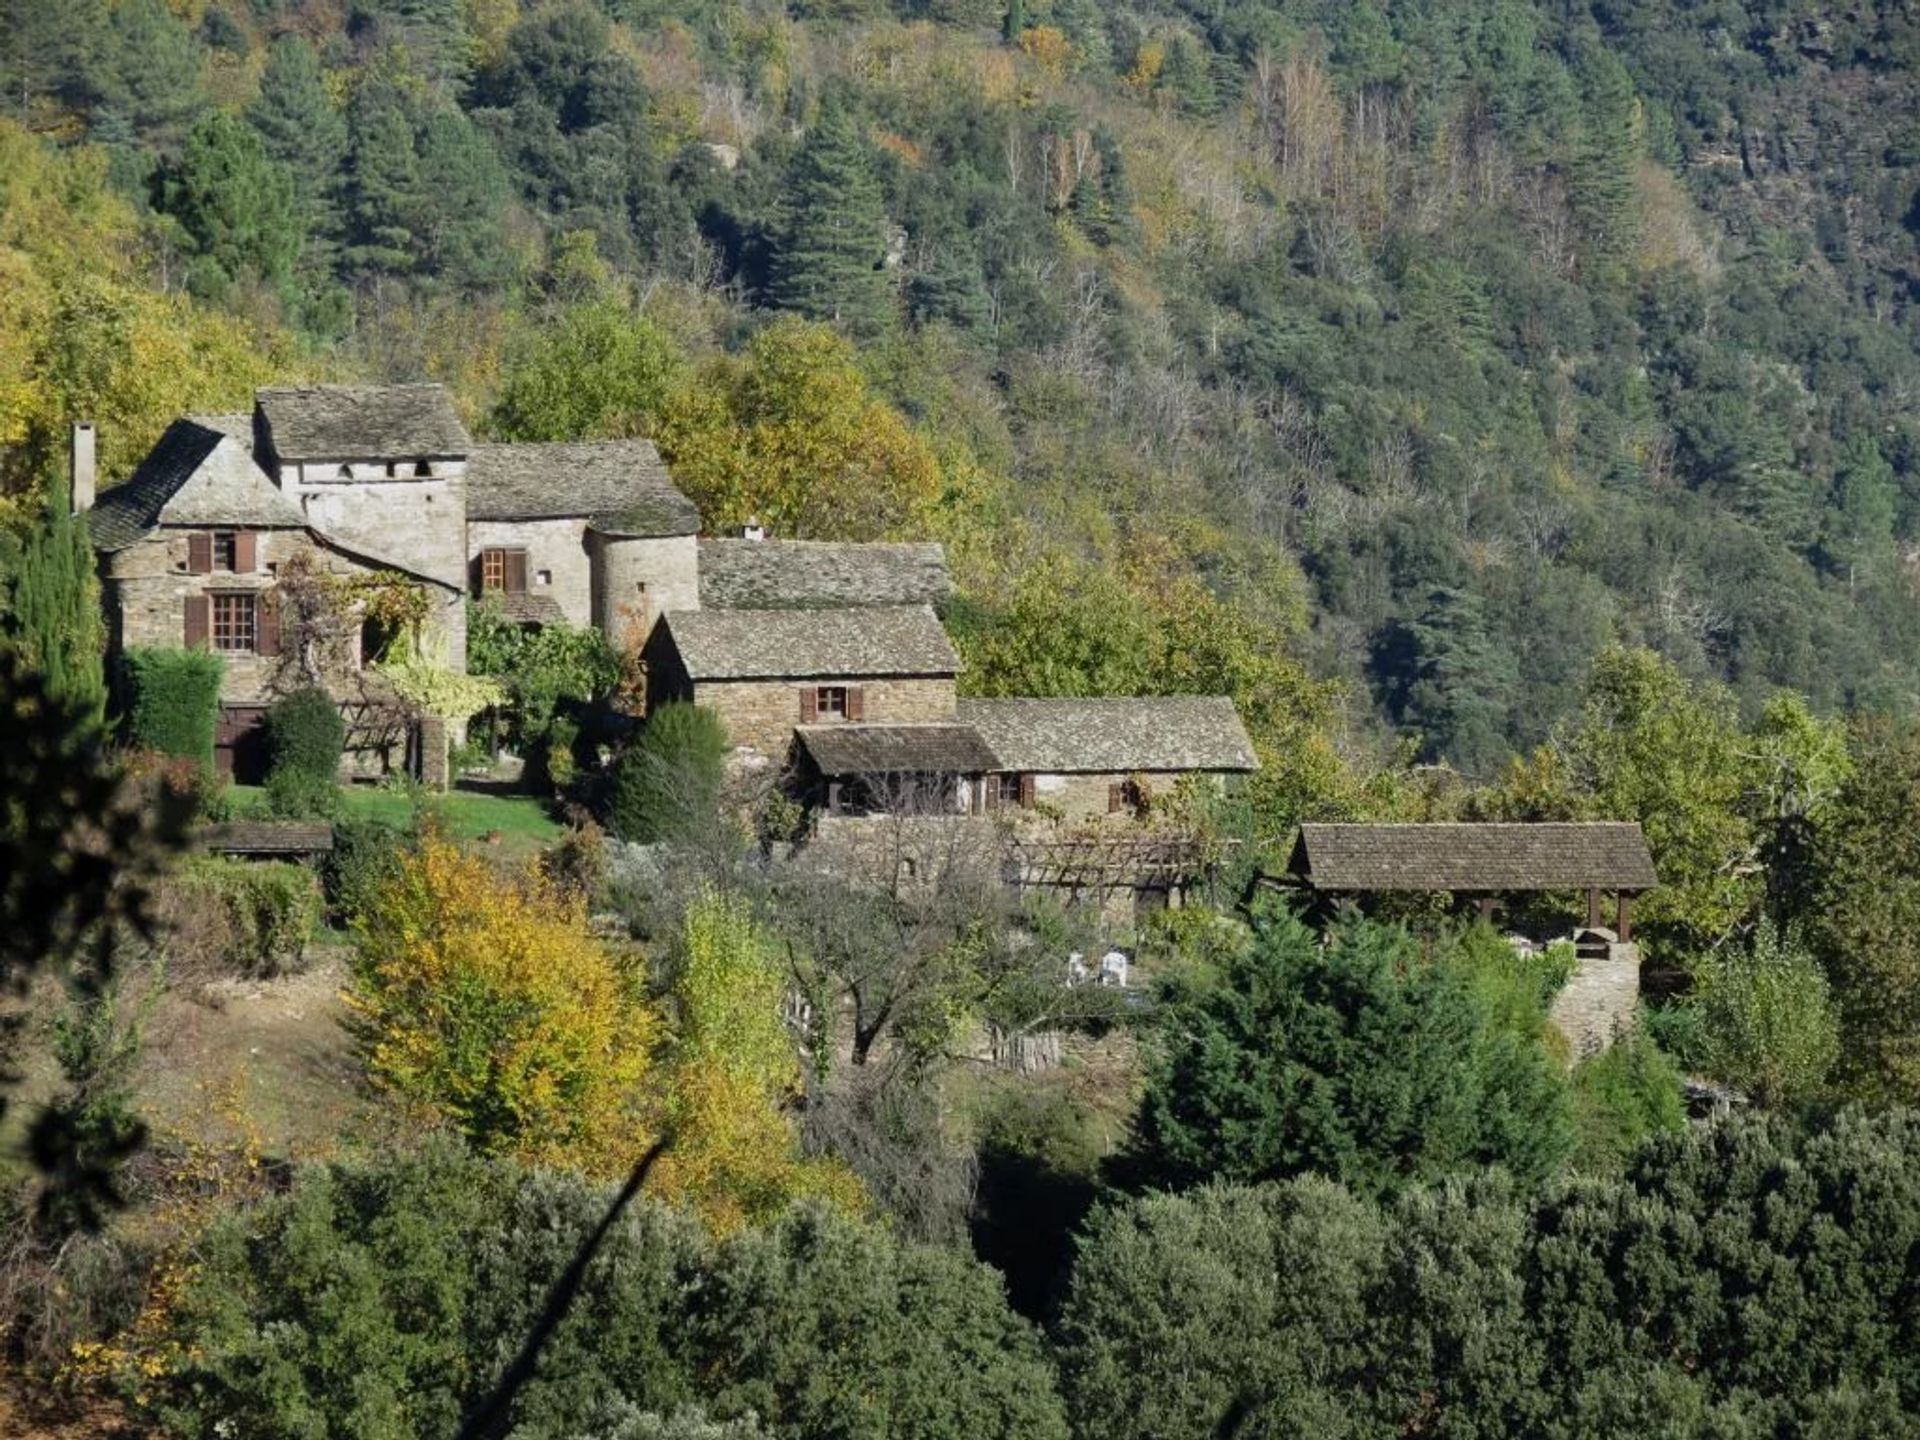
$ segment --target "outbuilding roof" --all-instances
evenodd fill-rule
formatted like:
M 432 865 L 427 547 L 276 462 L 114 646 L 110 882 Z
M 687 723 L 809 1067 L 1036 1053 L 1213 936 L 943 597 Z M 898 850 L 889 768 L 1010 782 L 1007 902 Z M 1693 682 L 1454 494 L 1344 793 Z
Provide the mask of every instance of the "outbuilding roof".
M 96 550 L 115 551 L 141 540 L 161 526 L 272 529 L 306 528 L 307 521 L 298 506 L 257 467 L 241 441 L 197 419 L 175 420 L 127 482 L 107 492 L 89 513 L 89 532 Z
M 774 608 L 943 603 L 952 589 L 943 546 L 937 543 L 854 543 L 784 540 L 711 539 L 699 542 L 700 600 L 704 608 Z
M 1106 773 L 1209 771 L 1252 771 L 1259 763 L 1232 701 L 1226 697 L 1172 696 L 1115 698 L 972 698 L 959 701 L 957 717 L 977 728 L 1007 772 Z
M 674 486 L 653 442 L 646 440 L 480 445 L 470 451 L 467 469 L 467 513 L 470 520 L 501 521 L 586 517 L 604 534 L 626 537 L 691 535 L 699 531 L 700 517 L 696 505 Z
M 983 774 L 996 770 L 995 756 L 973 727 L 948 721 L 905 724 L 837 724 L 798 727 L 795 732 L 810 759 L 821 774 L 831 777 L 901 774 Z
M 465 457 L 472 451 L 472 443 L 443 386 L 436 383 L 374 386 L 334 385 L 262 388 L 256 392 L 256 406 L 264 420 L 274 455 L 282 461 Z
M 818 610 L 703 610 L 670 612 L 664 617 L 667 631 L 691 680 L 953 675 L 959 660 L 941 624 L 928 605 Z
M 1498 823 L 1302 824 L 1288 867 L 1289 873 L 1320 890 L 1346 892 L 1419 891 L 1492 892 L 1594 889 L 1634 892 L 1650 889 L 1658 882 L 1640 825 L 1632 822 L 1504 822 Z

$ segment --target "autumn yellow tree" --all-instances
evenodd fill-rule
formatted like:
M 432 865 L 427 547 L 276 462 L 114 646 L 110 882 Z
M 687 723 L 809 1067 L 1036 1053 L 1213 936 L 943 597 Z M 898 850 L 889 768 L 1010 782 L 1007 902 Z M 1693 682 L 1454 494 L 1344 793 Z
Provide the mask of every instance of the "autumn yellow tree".
M 783 537 L 867 540 L 924 535 L 945 490 L 940 466 L 932 450 L 898 411 L 871 392 L 850 344 L 827 326 L 786 318 L 756 336 L 743 355 L 716 357 L 670 401 L 655 436 L 680 485 L 698 502 L 708 526 L 719 529 L 757 518 Z
M 450 1122 L 480 1150 L 605 1176 L 623 1174 L 655 1134 L 649 1087 L 661 1025 L 638 980 L 587 932 L 583 903 L 531 871 L 511 876 L 442 838 L 428 837 L 377 897 L 362 922 L 348 996 L 352 1029 L 373 1082 L 429 1117 Z
M 671 994 L 678 1015 L 667 1061 L 666 1107 L 673 1143 L 660 1163 L 658 1183 L 663 1192 L 690 1203 L 718 1231 L 771 1217 L 795 1199 L 814 1195 L 846 1208 L 857 1208 L 861 1192 L 852 1175 L 836 1162 L 802 1157 L 790 1107 L 800 1092 L 800 1074 L 793 1042 L 779 1016 L 786 980 L 748 908 L 738 899 L 709 894 L 690 906 L 684 925 L 682 952 Z

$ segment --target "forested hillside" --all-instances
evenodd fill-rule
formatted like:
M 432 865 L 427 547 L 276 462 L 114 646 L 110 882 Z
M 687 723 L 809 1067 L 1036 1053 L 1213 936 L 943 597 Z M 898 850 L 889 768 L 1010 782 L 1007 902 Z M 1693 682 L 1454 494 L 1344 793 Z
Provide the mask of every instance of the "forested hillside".
M 1913 298 L 1920 175 L 1920 22 L 1900 0 L 1813 7 L 1772 0 L 1547 5 L 1526 0 L 1009 0 L 746 0 L 3 0 L 0 69 L 0 459 L 16 496 L 53 462 L 64 416 L 100 418 L 109 470 L 123 475 L 169 414 L 232 404 L 266 376 L 444 377 L 482 429 L 511 436 L 654 433 L 715 522 L 759 507 L 786 533 L 931 533 L 951 542 L 968 594 L 955 621 L 983 690 L 1233 689 L 1267 750 L 1296 757 L 1279 785 L 1339 797 L 1345 768 L 1387 724 L 1476 779 L 1540 741 L 1579 701 L 1592 660 L 1611 642 L 1651 646 L 1691 675 L 1725 677 L 1751 714 L 1781 685 L 1826 708 L 1910 709 L 1920 682 L 1920 336 Z M 838 497 L 781 490 L 783 465 L 817 475 L 820 445 L 856 480 Z M 765 330 L 778 311 L 835 327 L 857 350 L 820 328 Z

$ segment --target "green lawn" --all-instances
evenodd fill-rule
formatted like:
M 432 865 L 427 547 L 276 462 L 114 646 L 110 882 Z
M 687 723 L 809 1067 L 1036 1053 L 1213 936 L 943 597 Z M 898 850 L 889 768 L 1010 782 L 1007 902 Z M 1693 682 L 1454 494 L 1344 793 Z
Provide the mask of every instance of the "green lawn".
M 512 796 L 456 790 L 443 795 L 422 795 L 418 800 L 439 816 L 447 832 L 457 840 L 478 840 L 498 832 L 502 841 L 518 849 L 534 850 L 553 841 L 563 833 L 563 827 L 551 818 L 540 801 L 530 796 Z M 376 786 L 343 786 L 343 811 L 348 817 L 374 819 L 403 828 L 411 822 L 416 804 L 416 793 Z M 236 814 L 244 814 L 260 805 L 263 792 L 257 787 L 235 785 L 231 789 Z

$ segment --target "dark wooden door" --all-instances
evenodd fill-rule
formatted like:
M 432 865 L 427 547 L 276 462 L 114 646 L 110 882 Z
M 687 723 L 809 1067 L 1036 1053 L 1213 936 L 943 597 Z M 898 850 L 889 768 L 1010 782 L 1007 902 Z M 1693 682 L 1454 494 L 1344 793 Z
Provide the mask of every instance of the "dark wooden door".
M 218 772 L 236 784 L 259 784 L 265 781 L 269 761 L 265 723 L 266 706 L 228 705 L 222 707 L 216 729 L 215 759 Z

